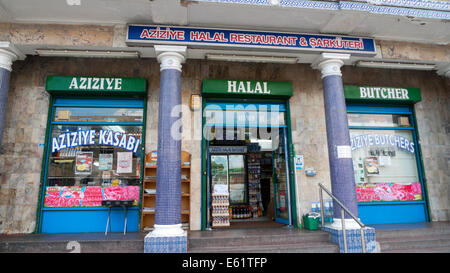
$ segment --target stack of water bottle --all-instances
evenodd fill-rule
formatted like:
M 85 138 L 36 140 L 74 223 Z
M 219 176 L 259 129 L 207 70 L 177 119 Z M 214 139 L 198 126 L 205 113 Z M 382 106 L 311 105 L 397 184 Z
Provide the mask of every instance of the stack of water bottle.
M 333 221 L 333 201 L 330 199 L 326 199 L 328 200 L 323 200 L 324 204 L 324 223 L 332 223 Z M 311 210 L 312 212 L 308 214 L 310 215 L 317 215 L 319 219 L 319 223 L 321 223 L 321 202 L 319 201 L 317 202 L 312 202 L 312 208 Z

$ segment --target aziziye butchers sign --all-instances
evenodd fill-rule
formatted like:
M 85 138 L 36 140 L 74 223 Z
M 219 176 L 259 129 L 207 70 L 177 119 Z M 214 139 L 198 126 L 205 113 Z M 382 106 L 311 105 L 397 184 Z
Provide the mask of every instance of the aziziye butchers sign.
M 101 93 L 135 94 L 146 93 L 146 80 L 143 78 L 132 78 L 110 77 L 72 76 L 48 76 L 46 83 L 46 90 L 50 93 L 92 93 L 94 92 Z
M 344 85 L 344 94 L 346 99 L 361 100 L 367 100 L 388 101 L 409 102 L 413 103 L 416 102 L 421 101 L 421 94 L 419 88 L 409 88 L 387 87 L 380 87 L 362 86 Z
M 292 83 L 288 82 L 257 81 L 226 80 L 214 79 L 204 79 L 202 85 L 202 94 L 206 96 L 221 95 L 246 97 L 259 96 L 282 97 L 288 97 L 292 96 L 293 90 Z
M 147 43 L 154 44 L 169 44 L 190 45 L 211 46 L 234 47 L 270 48 L 312 51 L 333 51 L 357 53 L 368 55 L 372 55 L 376 54 L 375 44 L 373 39 L 367 38 L 352 37 L 328 35 L 269 32 L 204 28 L 183 27 L 175 26 L 141 25 L 128 25 L 128 30 L 126 42 L 129 44 L 143 44 Z
M 351 138 L 351 151 L 356 150 L 364 147 L 375 146 L 392 146 L 406 151 L 410 153 L 415 153 L 415 145 L 413 141 L 404 137 L 399 135 L 389 134 L 364 134 L 362 135 L 355 136 Z

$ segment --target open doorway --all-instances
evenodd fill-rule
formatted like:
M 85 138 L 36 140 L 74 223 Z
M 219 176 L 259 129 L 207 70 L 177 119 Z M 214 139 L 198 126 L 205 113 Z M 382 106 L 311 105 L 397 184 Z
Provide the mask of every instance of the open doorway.
M 207 129 L 209 136 L 206 147 L 207 155 L 206 165 L 207 169 L 207 228 L 238 228 L 279 227 L 292 224 L 292 220 L 290 204 L 289 158 L 287 128 L 283 123 L 269 124 L 265 126 L 248 126 L 248 124 L 234 124 L 221 127 L 216 124 Z M 277 121 L 281 120 L 277 116 Z

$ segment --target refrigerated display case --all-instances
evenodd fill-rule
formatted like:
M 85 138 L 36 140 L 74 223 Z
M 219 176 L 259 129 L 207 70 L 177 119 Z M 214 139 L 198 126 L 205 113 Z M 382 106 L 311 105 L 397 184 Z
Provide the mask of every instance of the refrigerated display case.
M 229 179 L 230 203 L 231 205 L 238 204 L 247 204 L 247 195 L 246 174 L 246 170 L 245 166 L 244 155 L 228 155 L 229 161 Z
M 223 184 L 228 185 L 228 156 L 226 155 L 211 155 L 211 188 L 213 189 L 216 184 Z

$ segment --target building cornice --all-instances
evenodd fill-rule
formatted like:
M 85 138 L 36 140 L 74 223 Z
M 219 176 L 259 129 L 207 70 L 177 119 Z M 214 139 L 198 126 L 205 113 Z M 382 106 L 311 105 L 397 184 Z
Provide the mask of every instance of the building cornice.
M 343 1 L 322 1 L 300 0 L 280 0 L 276 6 L 284 7 L 308 9 L 329 10 L 338 10 L 363 11 L 374 14 L 391 15 L 437 19 L 450 19 L 450 2 L 444 1 L 418 0 L 377 0 Z M 187 0 L 194 2 L 211 2 L 227 4 L 241 4 L 265 6 L 274 6 L 273 1 L 269 0 Z

